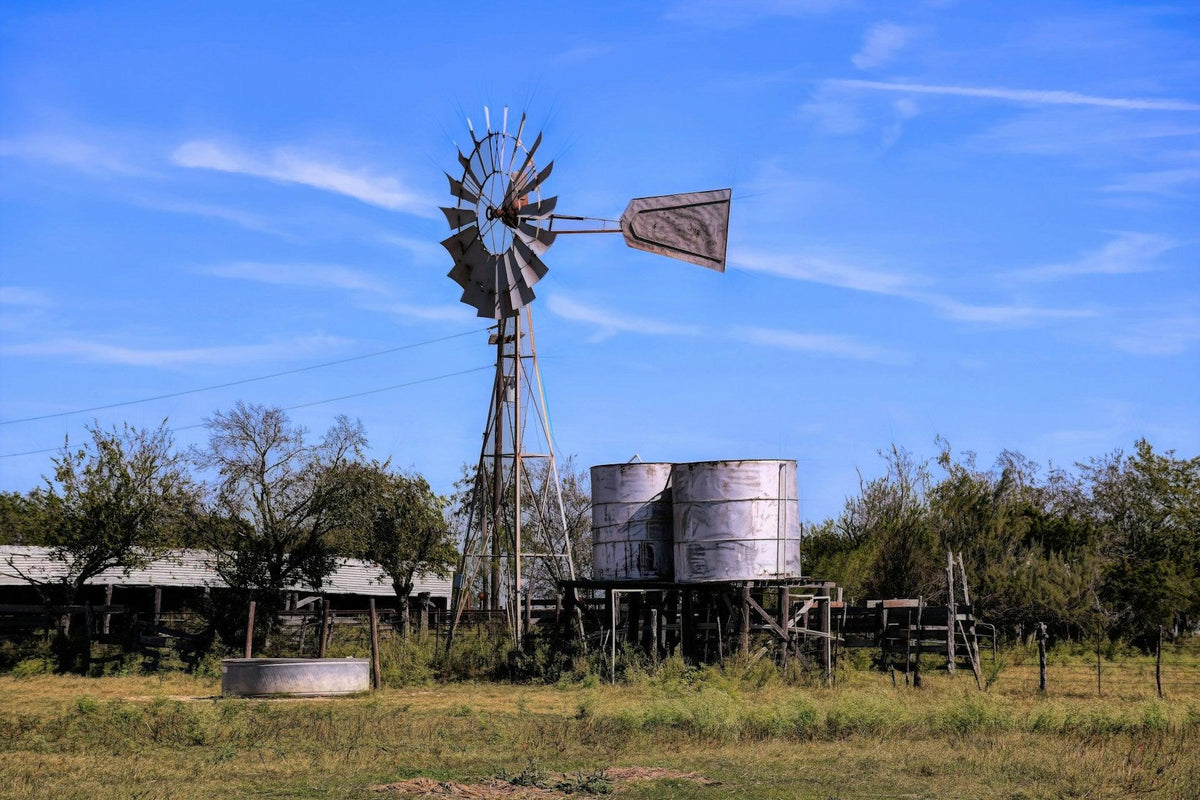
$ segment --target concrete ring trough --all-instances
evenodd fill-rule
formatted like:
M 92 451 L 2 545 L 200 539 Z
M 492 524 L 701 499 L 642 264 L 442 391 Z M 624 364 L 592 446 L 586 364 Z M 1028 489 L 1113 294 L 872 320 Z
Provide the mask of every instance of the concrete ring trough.
M 370 690 L 369 661 L 363 658 L 321 659 L 299 658 L 233 658 L 221 660 L 222 694 L 253 697 L 284 695 L 304 697 L 353 694 Z

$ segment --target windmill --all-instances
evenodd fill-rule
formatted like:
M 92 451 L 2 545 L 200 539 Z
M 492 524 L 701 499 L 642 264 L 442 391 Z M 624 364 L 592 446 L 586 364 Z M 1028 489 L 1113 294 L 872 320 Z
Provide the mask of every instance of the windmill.
M 459 177 L 446 173 L 455 205 L 441 208 L 453 233 L 442 243 L 455 261 L 448 275 L 462 288 L 461 301 L 475 308 L 479 317 L 497 320 L 488 343 L 496 347 L 495 374 L 483 440 L 467 511 L 468 523 L 454 604 L 451 640 L 477 579 L 483 577 L 484 598 L 491 609 L 506 608 L 511 632 L 519 642 L 530 625 L 526 560 L 539 559 L 554 578 L 576 578 L 535 343 L 532 312 L 533 288 L 549 271 L 542 258 L 559 235 L 621 233 L 628 246 L 724 272 L 730 199 L 730 189 L 632 199 L 619 219 L 556 214 L 557 196 L 543 197 L 542 188 L 552 172 L 553 161 L 538 169 L 535 160 L 543 135 L 525 143 L 527 117 L 523 113 L 514 134 L 509 132 L 507 106 L 496 130 L 485 106 L 485 131 L 477 133 L 469 118 L 467 123 L 472 142 L 469 153 L 458 152 Z M 538 542 L 544 552 L 528 552 L 522 539 L 522 519 L 528 502 L 541 532 L 556 531 Z M 529 405 L 546 452 L 524 450 Z M 530 492 L 529 460 L 544 459 L 539 492 Z

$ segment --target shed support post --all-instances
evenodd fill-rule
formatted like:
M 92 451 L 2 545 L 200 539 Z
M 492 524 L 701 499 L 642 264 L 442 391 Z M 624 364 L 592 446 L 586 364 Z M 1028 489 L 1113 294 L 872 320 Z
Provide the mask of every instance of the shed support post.
M 112 583 L 107 583 L 105 593 L 105 606 L 111 607 L 113 598 L 114 586 Z M 108 635 L 110 632 L 111 613 L 107 609 L 103 617 L 102 631 L 104 635 Z

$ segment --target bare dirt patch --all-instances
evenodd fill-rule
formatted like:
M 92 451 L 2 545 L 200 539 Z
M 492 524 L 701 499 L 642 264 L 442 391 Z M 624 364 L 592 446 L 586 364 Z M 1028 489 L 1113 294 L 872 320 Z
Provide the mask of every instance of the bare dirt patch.
M 599 794 L 608 792 L 579 792 L 547 787 L 568 785 L 580 778 L 576 774 L 550 773 L 540 786 L 523 785 L 499 778 L 490 778 L 474 783 L 443 781 L 422 777 L 370 787 L 371 791 L 394 793 L 405 798 L 448 798 L 452 800 L 554 800 L 571 796 L 579 797 L 588 794 Z M 598 774 L 603 780 L 616 783 L 670 779 L 693 781 L 705 785 L 718 784 L 699 773 L 678 771 L 664 768 L 632 766 L 607 768 Z
M 614 767 L 604 770 L 604 774 L 611 780 L 618 782 L 627 781 L 671 779 L 692 781 L 704 785 L 716 785 L 720 783 L 695 772 L 683 772 L 664 768 L 631 766 L 633 767 Z

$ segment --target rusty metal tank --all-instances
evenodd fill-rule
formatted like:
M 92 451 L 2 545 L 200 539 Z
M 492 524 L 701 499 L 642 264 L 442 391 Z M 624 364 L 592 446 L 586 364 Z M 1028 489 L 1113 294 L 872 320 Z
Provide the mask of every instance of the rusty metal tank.
M 591 468 L 593 555 L 593 576 L 599 580 L 672 580 L 672 508 L 670 483 L 673 465 L 669 463 L 638 463 L 597 465 Z
M 676 582 L 737 581 L 799 577 L 801 573 L 799 514 L 796 477 L 796 462 L 791 460 L 737 460 L 684 463 L 674 465 L 671 478 L 673 505 L 674 570 Z

